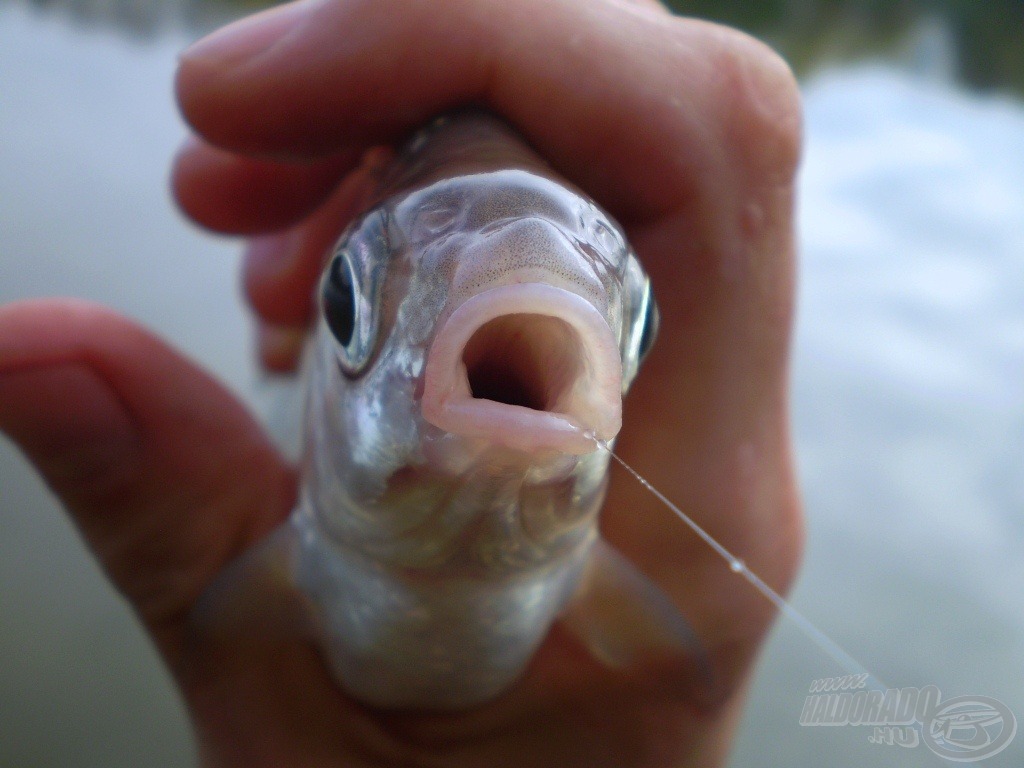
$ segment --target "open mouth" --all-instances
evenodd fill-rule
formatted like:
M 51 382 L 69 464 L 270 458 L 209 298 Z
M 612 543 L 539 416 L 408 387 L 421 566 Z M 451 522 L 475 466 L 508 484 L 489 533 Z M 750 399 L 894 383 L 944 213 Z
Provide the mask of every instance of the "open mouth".
M 555 317 L 532 314 L 510 314 L 490 320 L 476 330 L 464 348 L 462 360 L 467 372 L 467 378 L 472 397 L 539 411 L 556 412 L 560 410 L 560 401 L 585 374 L 579 352 L 581 344 L 577 332 L 565 321 Z
M 621 418 L 621 364 L 613 333 L 602 316 L 588 301 L 568 291 L 543 284 L 526 283 L 491 289 L 471 298 L 455 310 L 436 335 L 427 358 L 422 406 L 425 420 L 453 434 L 479 438 L 523 450 L 553 450 L 580 455 L 595 450 L 593 438 L 609 439 L 617 433 Z

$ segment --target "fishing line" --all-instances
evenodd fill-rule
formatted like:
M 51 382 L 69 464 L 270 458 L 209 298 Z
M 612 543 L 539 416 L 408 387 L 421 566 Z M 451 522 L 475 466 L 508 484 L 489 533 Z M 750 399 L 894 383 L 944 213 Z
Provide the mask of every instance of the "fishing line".
M 842 670 L 850 675 L 863 676 L 864 686 L 884 694 L 890 689 L 881 680 L 774 590 L 758 575 L 669 499 L 636 470 L 615 453 L 606 442 L 596 437 L 592 432 L 588 431 L 583 434 L 592 440 L 670 510 L 703 541 L 725 560 L 732 572 L 741 576 L 776 607 L 782 615 L 788 617 L 809 640 L 837 663 Z M 922 753 L 931 764 L 948 765 L 945 761 L 929 748 Z M 915 726 L 923 733 L 926 727 L 922 722 Z
M 714 551 L 724 559 L 732 572 L 742 577 L 777 608 L 781 614 L 791 619 L 798 629 L 820 649 L 837 663 L 846 674 L 864 676 L 870 686 L 883 691 L 889 688 L 881 680 L 774 590 L 757 574 L 748 567 L 743 560 L 736 556 L 655 487 L 635 469 L 614 452 L 606 442 L 595 437 L 591 431 L 584 434 L 591 439 L 671 511 Z
M 889 687 L 767 584 L 740 559 L 732 553 L 656 488 L 634 468 L 613 452 L 608 444 L 588 431 L 583 434 L 593 441 L 669 509 L 718 554 L 725 560 L 732 572 L 741 576 L 778 609 L 781 614 L 791 619 L 800 631 L 822 651 L 830 657 L 849 675 L 863 676 L 864 687 L 887 694 Z M 943 765 L 949 764 L 930 748 L 921 752 L 930 764 Z M 919 722 L 913 726 L 923 733 L 928 726 Z

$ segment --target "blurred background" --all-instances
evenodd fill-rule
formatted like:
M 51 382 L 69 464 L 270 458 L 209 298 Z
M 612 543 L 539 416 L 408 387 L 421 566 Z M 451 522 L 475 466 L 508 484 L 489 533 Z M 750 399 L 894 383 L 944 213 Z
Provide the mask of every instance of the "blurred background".
M 801 269 L 793 383 L 795 430 L 810 533 L 806 562 L 792 602 L 891 687 L 937 685 L 945 696 L 994 696 L 1024 720 L 1024 4 L 1021 0 L 772 0 L 675 2 L 678 11 L 731 23 L 770 41 L 791 61 L 803 81 L 807 122 L 800 205 Z M 236 288 L 237 243 L 200 234 L 180 217 L 167 194 L 167 165 L 184 132 L 170 95 L 176 53 L 196 36 L 257 4 L 170 0 L 0 0 L 0 302 L 33 296 L 76 295 L 102 301 L 141 321 L 193 355 L 264 413 L 274 413 L 281 391 L 253 371 L 247 318 Z M 111 591 L 52 499 L 12 446 L 0 437 L 0 767 L 190 766 L 195 760 L 186 718 L 166 675 L 122 601 Z M 802 728 L 797 722 L 812 679 L 843 673 L 789 623 L 782 621 L 763 659 L 732 763 L 736 768 L 937 765 L 930 751 L 870 743 L 871 728 Z M 1024 735 L 982 765 L 993 768 L 1024 765 Z

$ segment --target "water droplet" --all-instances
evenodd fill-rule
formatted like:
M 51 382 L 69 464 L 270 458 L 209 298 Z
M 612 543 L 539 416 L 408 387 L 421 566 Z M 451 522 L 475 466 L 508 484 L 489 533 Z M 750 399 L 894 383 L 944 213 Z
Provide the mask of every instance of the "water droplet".
M 729 566 L 731 571 L 735 573 L 742 573 L 746 568 L 745 564 L 742 560 L 737 558 L 730 561 Z

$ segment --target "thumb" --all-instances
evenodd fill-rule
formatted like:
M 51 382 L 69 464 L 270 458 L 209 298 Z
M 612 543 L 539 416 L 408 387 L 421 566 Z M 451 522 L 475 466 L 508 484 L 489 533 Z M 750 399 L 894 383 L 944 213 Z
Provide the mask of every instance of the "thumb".
M 107 309 L 80 301 L 48 300 L 15 303 L 0 308 L 0 429 L 17 443 L 62 501 L 114 584 L 130 600 L 172 667 L 178 662 L 187 613 L 207 584 L 232 557 L 279 522 L 292 506 L 295 476 L 242 405 L 220 385 L 158 339 Z

